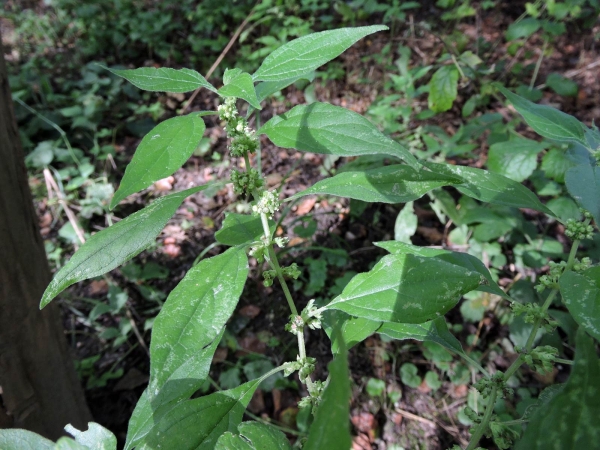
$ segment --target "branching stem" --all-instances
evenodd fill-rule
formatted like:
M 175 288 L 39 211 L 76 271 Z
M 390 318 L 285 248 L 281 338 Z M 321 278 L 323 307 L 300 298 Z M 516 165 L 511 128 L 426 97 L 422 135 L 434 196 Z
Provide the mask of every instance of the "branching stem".
M 487 429 L 492 416 L 497 396 L 497 386 L 493 386 L 488 399 L 485 412 L 481 422 L 478 426 L 473 434 L 468 446 L 467 446 L 466 450 L 474 450 Z

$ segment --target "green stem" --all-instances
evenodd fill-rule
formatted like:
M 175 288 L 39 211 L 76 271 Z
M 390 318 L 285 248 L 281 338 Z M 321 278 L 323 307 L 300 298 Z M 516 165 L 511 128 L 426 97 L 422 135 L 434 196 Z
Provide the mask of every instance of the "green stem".
M 245 414 L 251 418 L 256 421 L 273 427 L 278 429 L 283 432 L 289 434 L 302 437 L 306 436 L 306 434 L 278 424 L 272 421 L 264 419 L 254 414 L 247 410 L 246 409 Z
M 537 61 L 536 64 L 532 78 L 530 83 L 529 90 L 533 89 L 539 70 L 541 66 L 546 48 L 548 43 L 548 39 L 546 38 L 543 45 L 540 56 Z
M 477 446 L 482 437 L 487 429 L 492 416 L 497 395 L 497 386 L 493 386 L 491 392 L 489 396 L 484 415 L 481 422 L 476 429 L 472 436 L 468 446 L 467 446 L 466 450 L 474 450 Z
M 268 248 L 269 255 L 270 261 L 274 270 L 276 271 L 277 277 L 280 283 L 286 299 L 293 315 L 295 316 L 299 315 L 294 302 L 290 291 L 284 278 L 282 270 L 278 262 L 276 254 L 271 243 Z

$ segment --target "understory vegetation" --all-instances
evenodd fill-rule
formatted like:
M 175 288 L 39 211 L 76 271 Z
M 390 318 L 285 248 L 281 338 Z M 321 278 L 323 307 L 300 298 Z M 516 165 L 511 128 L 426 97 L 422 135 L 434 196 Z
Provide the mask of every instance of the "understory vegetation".
M 538 0 L 534 2 L 442 0 L 424 2 L 363 0 L 343 1 L 300 0 L 139 2 L 134 0 L 29 2 L 9 0 L 0 8 L 0 24 L 17 119 L 46 253 L 55 276 L 40 302 L 42 308 L 56 297 L 94 421 L 86 433 L 67 427 L 75 439 L 63 438 L 55 444 L 25 431 L 1 431 L 0 440 L 39 439 L 39 448 L 145 448 L 485 449 L 600 448 L 600 365 L 597 354 L 600 337 L 600 132 L 594 123 L 600 116 L 600 1 L 596 0 Z

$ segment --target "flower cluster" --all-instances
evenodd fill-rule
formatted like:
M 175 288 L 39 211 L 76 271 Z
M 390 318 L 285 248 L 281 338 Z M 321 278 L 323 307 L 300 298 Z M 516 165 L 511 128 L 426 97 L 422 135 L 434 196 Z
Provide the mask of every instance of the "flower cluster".
M 292 362 L 286 362 L 284 369 L 284 375 L 287 376 L 291 375 L 293 372 L 298 371 L 299 373 L 299 377 L 302 383 L 306 383 L 306 381 L 315 370 L 316 359 L 312 357 L 308 357 L 302 358 L 298 355 L 296 361 Z
M 537 372 L 543 375 L 552 371 L 556 359 L 558 355 L 558 350 L 551 346 L 540 346 L 527 353 L 524 350 L 517 346 L 515 350 L 524 355 L 524 361 L 533 369 Z
M 542 292 L 545 288 L 554 289 L 558 289 L 558 281 L 567 266 L 567 262 L 563 261 L 558 263 L 550 261 L 549 264 L 550 269 L 547 275 L 544 275 L 539 278 L 539 284 L 535 288 L 538 292 Z
M 311 299 L 308 303 L 306 307 L 302 312 L 301 315 L 306 325 L 311 329 L 320 329 L 322 325 L 321 323 L 322 317 L 322 312 L 316 307 L 314 305 L 315 300 Z
M 498 371 L 493 375 L 489 378 L 481 378 L 478 382 L 474 384 L 474 388 L 478 390 L 484 398 L 488 397 L 491 392 L 494 385 L 501 397 L 509 396 L 513 394 L 513 390 L 507 386 L 503 372 Z
M 269 243 L 264 236 L 258 241 L 254 242 L 252 246 L 250 247 L 249 256 L 255 257 L 258 262 L 261 263 L 265 260 L 265 257 L 268 257 L 268 249 Z
M 303 332 L 305 324 L 304 319 L 299 315 L 294 315 L 290 315 L 290 320 L 285 326 L 285 330 L 295 335 Z
M 263 191 L 261 194 L 259 199 L 256 204 L 252 206 L 253 213 L 257 215 L 261 214 L 265 214 L 269 219 L 272 219 L 275 212 L 279 210 L 280 202 L 276 193 L 271 191 Z
M 579 222 L 573 219 L 569 219 L 566 223 L 566 228 L 565 235 L 570 238 L 574 240 L 591 239 L 593 236 L 594 228 L 586 222 Z
M 233 97 L 227 97 L 224 103 L 218 106 L 218 111 L 220 119 L 226 122 L 225 128 L 227 135 L 231 140 L 229 147 L 230 152 L 233 157 L 244 157 L 246 154 L 255 152 L 258 147 L 258 139 L 254 131 L 248 125 L 246 119 L 240 117 L 236 108 L 236 99 Z
M 319 380 L 312 383 L 312 387 L 309 391 L 309 396 L 304 397 L 299 401 L 298 406 L 300 408 L 305 408 L 311 406 L 313 415 L 315 414 L 316 410 L 320 403 L 322 398 L 322 394 L 327 384 Z
M 538 319 L 542 320 L 541 324 L 547 332 L 552 332 L 558 324 L 555 320 L 551 319 L 546 310 L 540 305 L 531 303 L 523 304 L 514 302 L 510 305 L 516 317 L 522 314 L 526 315 L 523 320 L 527 323 L 535 323 Z
M 301 273 L 300 269 L 296 263 L 292 263 L 289 267 L 282 267 L 282 275 L 290 278 L 297 279 Z M 264 280 L 263 283 L 266 288 L 272 286 L 274 278 L 278 275 L 276 270 L 267 270 L 263 272 L 263 276 Z
M 231 180 L 233 184 L 233 189 L 236 194 L 249 196 L 263 185 L 263 181 L 258 171 L 249 167 L 247 172 L 243 172 L 235 170 L 231 171 Z

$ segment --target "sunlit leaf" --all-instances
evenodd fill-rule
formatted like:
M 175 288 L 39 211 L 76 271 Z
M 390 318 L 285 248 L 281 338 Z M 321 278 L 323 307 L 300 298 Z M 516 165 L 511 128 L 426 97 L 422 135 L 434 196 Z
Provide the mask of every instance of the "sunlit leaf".
M 560 277 L 559 282 L 562 297 L 564 302 L 575 321 L 587 332 L 600 342 L 600 266 L 596 266 L 579 273 L 570 271 L 566 272 Z
M 253 107 L 260 110 L 261 109 L 252 78 L 250 74 L 238 70 L 235 75 L 229 79 L 224 78 L 225 85 L 218 90 L 219 94 L 224 97 L 234 97 L 242 99 L 248 102 Z
M 457 87 L 459 75 L 457 68 L 453 65 L 446 65 L 438 69 L 434 74 L 429 84 L 430 87 L 428 101 L 428 105 L 431 110 L 435 112 L 443 112 L 449 110 L 457 96 Z
M 196 90 L 197 88 L 202 87 L 206 88 L 216 93 L 217 91 L 204 77 L 194 70 L 188 69 L 157 68 L 149 67 L 144 67 L 130 70 L 106 69 L 117 75 L 124 78 L 140 89 L 148 91 L 152 91 L 182 93 Z

